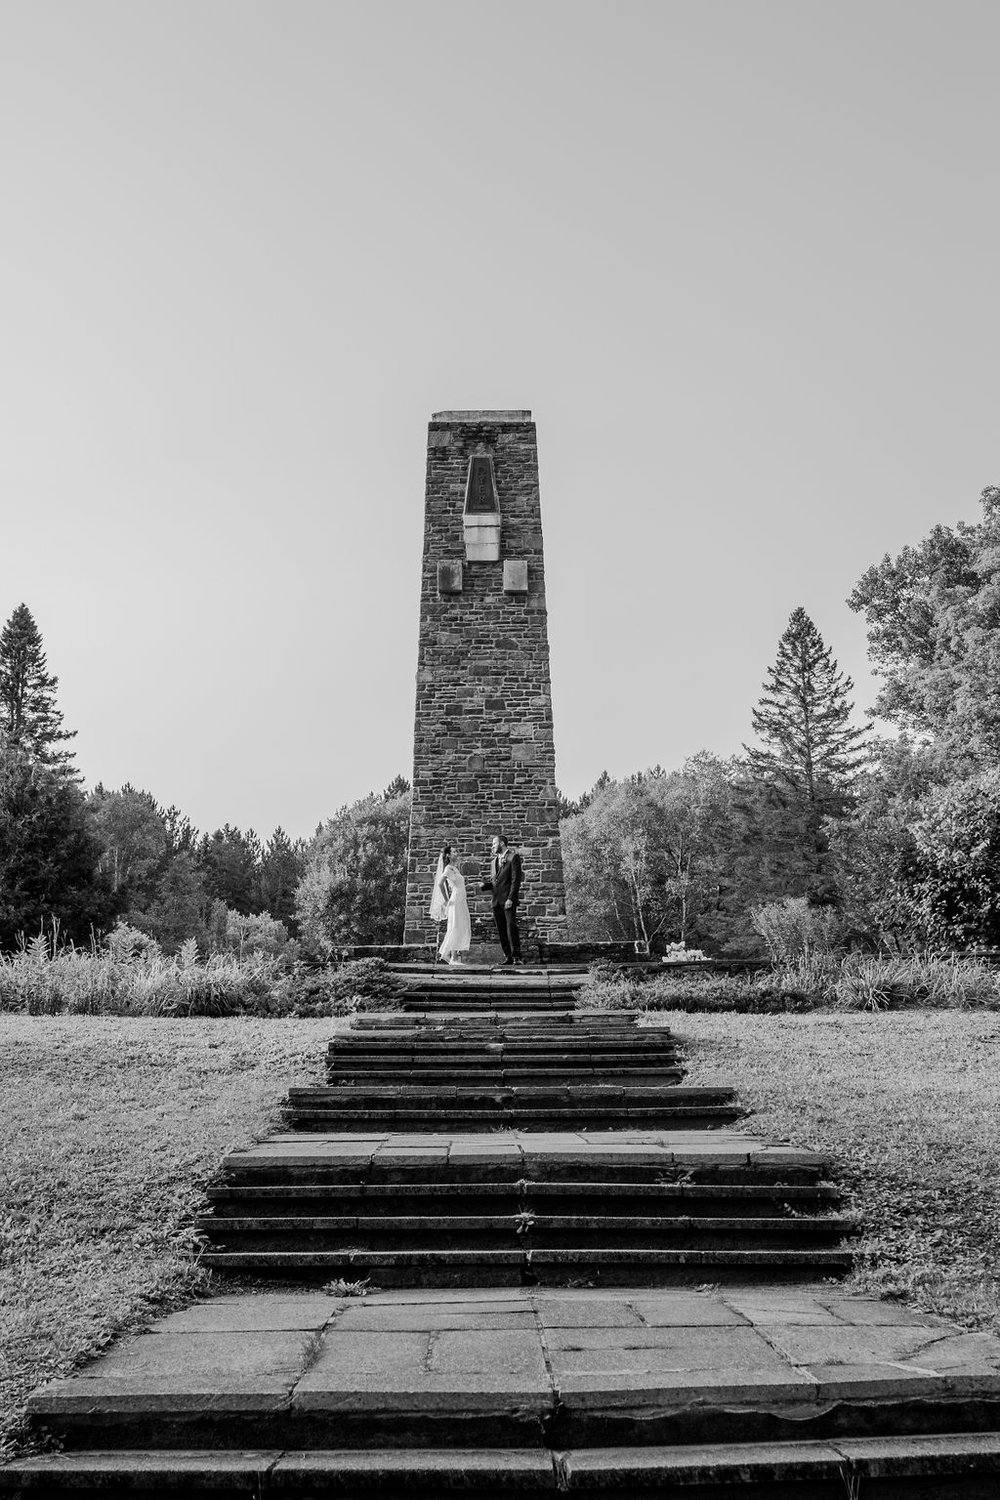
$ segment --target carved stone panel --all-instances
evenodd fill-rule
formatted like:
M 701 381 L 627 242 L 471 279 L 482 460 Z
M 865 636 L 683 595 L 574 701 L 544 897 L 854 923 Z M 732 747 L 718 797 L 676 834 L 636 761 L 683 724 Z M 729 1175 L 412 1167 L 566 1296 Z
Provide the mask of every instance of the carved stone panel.
M 503 565 L 503 588 L 505 594 L 526 594 L 528 590 L 528 563 L 524 560 L 506 559 Z
M 439 594 L 452 594 L 461 593 L 463 589 L 463 565 L 461 559 L 439 561 L 437 565 L 437 586 Z

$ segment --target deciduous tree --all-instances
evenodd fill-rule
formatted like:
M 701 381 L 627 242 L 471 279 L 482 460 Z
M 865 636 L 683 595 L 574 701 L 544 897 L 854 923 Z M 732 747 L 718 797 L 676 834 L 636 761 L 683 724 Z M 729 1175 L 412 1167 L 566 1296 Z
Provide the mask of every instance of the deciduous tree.
M 826 829 L 846 939 L 868 946 L 904 950 L 925 939 L 914 904 L 912 885 L 916 858 L 915 825 L 921 820 L 923 803 L 933 788 L 941 785 L 940 767 L 927 749 L 904 735 L 895 740 L 881 739 L 873 745 L 872 763 L 856 783 L 853 804 L 847 816 L 828 821 Z
M 411 798 L 408 792 L 388 799 L 372 795 L 342 810 L 320 827 L 305 849 L 305 869 L 296 894 L 296 911 L 302 937 L 320 952 L 328 953 L 338 944 L 398 943 L 401 939 L 405 914 L 406 872 Z
M 904 547 L 895 559 L 888 555 L 867 570 L 848 599 L 849 606 L 867 619 L 870 660 L 883 681 L 875 707 L 878 714 L 902 727 L 931 737 L 938 755 L 956 775 L 967 776 L 982 768 L 1000 767 L 1000 487 L 990 486 L 981 493 L 982 520 L 976 524 L 959 523 L 955 528 L 937 525 L 919 545 Z
M 658 766 L 617 783 L 607 778 L 580 811 L 561 822 L 568 918 L 573 935 L 583 939 L 625 939 L 645 945 L 667 938 L 717 946 L 732 937 L 732 916 L 725 908 L 723 889 L 734 837 L 733 798 L 736 765 L 703 752 L 689 760 L 681 770 L 668 773 Z
M 152 795 L 127 784 L 117 791 L 109 791 L 99 784 L 89 796 L 88 803 L 94 828 L 102 847 L 100 867 L 107 875 L 113 891 L 122 894 L 124 904 L 141 908 L 152 896 L 156 878 L 162 870 L 171 851 L 171 841 L 163 814 Z

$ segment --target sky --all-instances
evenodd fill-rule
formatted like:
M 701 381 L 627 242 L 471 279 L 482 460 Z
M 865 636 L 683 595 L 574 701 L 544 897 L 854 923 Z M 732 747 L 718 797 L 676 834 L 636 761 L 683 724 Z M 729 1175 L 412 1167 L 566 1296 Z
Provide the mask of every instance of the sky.
M 994 0 L 504 0 L 0 0 L 0 620 L 24 600 L 38 622 L 86 784 L 142 786 L 207 830 L 226 823 L 305 836 L 343 804 L 410 772 L 427 420 L 438 409 L 531 408 L 538 429 L 558 780 L 567 795 L 655 763 L 675 767 L 700 749 L 737 753 L 789 614 L 803 604 L 855 685 L 859 717 L 874 699 L 863 621 L 844 602 L 865 568 L 943 523 L 977 519 L 981 488 L 1000 481 L 998 434 L 1000 11 Z

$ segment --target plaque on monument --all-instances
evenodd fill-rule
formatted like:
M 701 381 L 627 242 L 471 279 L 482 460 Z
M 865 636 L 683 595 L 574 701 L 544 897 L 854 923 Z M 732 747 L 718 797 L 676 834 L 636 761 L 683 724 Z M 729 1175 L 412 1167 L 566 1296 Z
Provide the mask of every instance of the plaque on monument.
M 500 557 L 500 512 L 492 460 L 489 455 L 479 452 L 470 457 L 466 485 L 466 495 L 463 522 L 466 560 L 470 562 L 497 562 Z
M 443 594 L 450 593 L 461 593 L 463 588 L 463 570 L 461 560 L 444 560 L 437 563 L 437 571 L 438 591 Z
M 509 559 L 504 561 L 503 568 L 503 586 L 505 594 L 517 594 L 528 593 L 528 561 L 522 560 Z
M 499 509 L 491 459 L 486 455 L 474 455 L 471 460 L 467 485 L 466 514 L 472 515 L 497 513 Z

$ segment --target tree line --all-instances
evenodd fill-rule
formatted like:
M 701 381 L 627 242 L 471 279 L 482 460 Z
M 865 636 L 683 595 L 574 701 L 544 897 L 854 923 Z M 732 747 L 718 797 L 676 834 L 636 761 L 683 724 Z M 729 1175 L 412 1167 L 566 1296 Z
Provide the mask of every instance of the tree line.
M 935 527 L 924 541 L 867 568 L 846 603 L 866 620 L 872 669 L 881 683 L 872 714 L 897 727 L 894 738 L 879 737 L 853 724 L 852 686 L 802 607 L 793 612 L 750 718 L 757 742 L 727 760 L 702 751 L 672 773 L 657 767 L 616 782 L 606 775 L 577 803 L 565 803 L 562 836 L 571 932 L 580 937 L 682 942 L 716 953 L 752 952 L 760 947 L 759 912 L 781 902 L 805 902 L 819 929 L 848 946 L 899 951 L 1000 947 L 1000 487 L 988 487 L 982 492 L 980 521 Z
M 625 939 L 653 948 L 675 942 L 714 953 L 753 952 L 761 943 L 750 913 L 780 902 L 802 902 L 846 944 L 892 948 L 994 946 L 1000 937 L 1000 487 L 982 491 L 980 521 L 933 528 L 926 540 L 868 568 L 846 602 L 867 621 L 871 665 L 881 684 L 873 711 L 898 731 L 883 739 L 855 723 L 853 689 L 804 607 L 793 610 L 748 720 L 756 742 L 727 759 L 702 750 L 671 772 L 657 766 L 616 781 L 605 773 L 579 800 L 560 799 L 569 932 L 578 939 Z M 170 952 L 194 935 L 202 948 L 295 940 L 322 954 L 341 942 L 397 942 L 403 926 L 410 787 L 403 777 L 338 811 L 308 840 L 291 840 L 279 826 L 268 840 L 230 825 L 200 834 L 180 811 L 131 786 L 83 790 L 36 623 L 22 603 L 0 633 L 0 947 L 56 918 L 64 936 L 80 941 L 120 920 L 150 935 Z
M 273 950 L 301 936 L 320 950 L 337 932 L 345 942 L 364 927 L 368 941 L 398 941 L 394 912 L 402 906 L 409 818 L 409 784 L 400 776 L 380 794 L 373 793 L 324 822 L 311 840 L 293 839 L 279 826 L 267 840 L 229 824 L 201 834 L 176 805 L 162 806 L 151 793 L 128 784 L 118 789 L 83 789 L 57 699 L 58 679 L 49 672 L 41 634 L 27 604 L 16 607 L 0 634 L 0 949 L 10 949 L 45 927 L 67 941 L 84 943 L 122 921 L 173 954 L 192 936 L 203 953 L 246 945 Z

